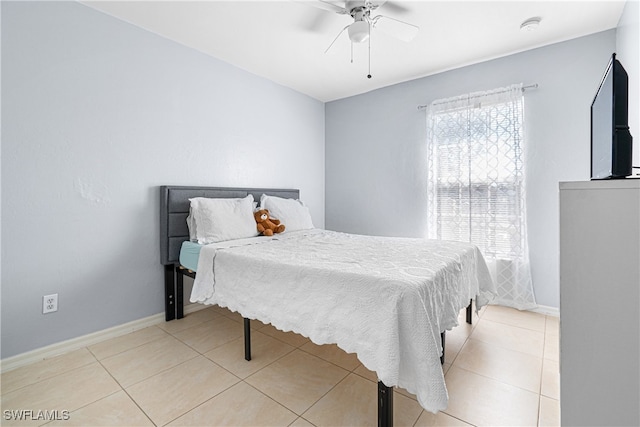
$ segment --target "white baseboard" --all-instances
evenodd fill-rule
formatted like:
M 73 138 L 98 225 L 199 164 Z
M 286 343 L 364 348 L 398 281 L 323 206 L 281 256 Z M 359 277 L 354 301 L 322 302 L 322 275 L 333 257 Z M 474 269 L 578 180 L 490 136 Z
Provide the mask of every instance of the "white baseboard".
M 76 350 L 96 344 L 103 341 L 121 336 L 147 327 L 159 324 L 165 321 L 165 313 L 159 313 L 154 315 L 85 335 L 67 340 L 0 360 L 0 371 L 2 373 L 46 359 L 61 355 Z M 209 307 L 201 304 L 189 304 L 184 306 L 184 313 L 187 314 Z
M 555 307 L 539 305 L 538 304 L 537 308 L 530 310 L 530 311 L 555 317 L 560 317 L 560 313 L 559 308 Z

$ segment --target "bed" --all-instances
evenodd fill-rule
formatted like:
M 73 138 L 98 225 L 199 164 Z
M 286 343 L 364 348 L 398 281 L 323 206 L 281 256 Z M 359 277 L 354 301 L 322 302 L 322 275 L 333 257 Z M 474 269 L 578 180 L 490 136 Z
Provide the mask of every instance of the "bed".
M 180 262 L 180 252 L 184 242 L 190 239 L 187 223 L 191 198 L 243 198 L 251 194 L 256 201 L 264 194 L 284 199 L 299 199 L 299 190 L 288 189 L 231 188 L 162 186 L 160 190 L 161 260 L 165 270 L 165 304 L 167 321 L 183 316 L 183 276 L 195 278 L 192 300 L 206 304 L 217 304 L 238 312 L 245 318 L 245 359 L 250 360 L 250 319 L 256 319 L 282 330 L 296 332 L 308 337 L 317 344 L 335 343 L 345 351 L 356 353 L 363 365 L 378 374 L 378 425 L 391 426 L 393 421 L 392 386 L 400 386 L 415 394 L 420 404 L 432 413 L 446 408 L 448 398 L 441 365 L 443 361 L 444 333 L 457 325 L 457 313 L 467 306 L 467 322 L 471 320 L 471 299 L 475 299 L 477 309 L 486 304 L 495 290 L 482 256 L 473 245 L 457 242 L 443 242 L 415 239 L 360 236 L 315 229 L 297 230 L 272 237 L 203 246 L 198 254 L 197 269 L 184 267 Z

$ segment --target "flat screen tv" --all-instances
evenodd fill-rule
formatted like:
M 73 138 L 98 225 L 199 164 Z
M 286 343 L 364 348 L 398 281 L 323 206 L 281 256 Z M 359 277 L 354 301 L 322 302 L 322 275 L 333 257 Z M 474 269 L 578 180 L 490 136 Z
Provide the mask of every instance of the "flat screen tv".
M 609 62 L 591 106 L 591 180 L 624 178 L 632 174 L 632 137 L 629 131 L 628 120 L 628 75 L 614 53 Z

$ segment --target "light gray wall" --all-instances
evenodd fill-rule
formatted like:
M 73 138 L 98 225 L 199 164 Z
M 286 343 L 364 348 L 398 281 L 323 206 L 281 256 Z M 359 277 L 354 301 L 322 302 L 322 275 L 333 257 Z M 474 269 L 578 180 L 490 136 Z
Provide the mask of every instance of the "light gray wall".
M 423 237 L 427 235 L 425 112 L 418 112 L 417 106 L 437 99 L 510 85 L 514 83 L 539 84 L 539 89 L 526 92 L 525 99 L 528 224 L 531 262 L 536 297 L 539 304 L 552 307 L 559 307 L 558 182 L 589 180 L 590 148 L 590 105 L 611 54 L 616 49 L 616 31 L 604 32 L 415 80 L 325 104 L 326 128 L 326 228 L 355 233 Z
M 629 76 L 629 125 L 631 134 L 634 139 L 633 144 L 633 166 L 640 166 L 640 57 L 640 49 L 637 44 L 640 39 L 640 1 L 636 0 L 627 0 L 623 13 L 618 24 L 616 35 L 616 43 L 617 57 L 623 65 Z M 637 174 L 640 170 L 634 170 Z
M 324 227 L 324 106 L 321 102 L 120 21 L 75 2 L 2 2 L 2 11 L 2 329 L 2 358 L 164 311 L 163 270 L 159 261 L 159 184 L 299 188 L 317 227 Z M 42 295 L 59 293 L 59 312 L 42 315 Z

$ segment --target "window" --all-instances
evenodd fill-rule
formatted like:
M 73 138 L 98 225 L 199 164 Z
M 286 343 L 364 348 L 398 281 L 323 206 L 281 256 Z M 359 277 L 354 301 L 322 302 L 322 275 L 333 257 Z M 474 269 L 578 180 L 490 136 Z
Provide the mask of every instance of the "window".
M 521 85 L 482 93 L 477 93 L 434 102 L 428 108 L 429 204 L 429 238 L 472 242 L 481 249 L 499 290 L 498 303 L 522 309 L 535 307 L 529 266 L 526 229 L 523 123 L 524 111 Z

